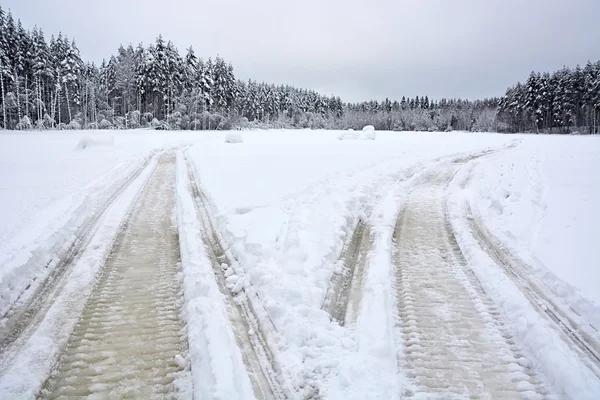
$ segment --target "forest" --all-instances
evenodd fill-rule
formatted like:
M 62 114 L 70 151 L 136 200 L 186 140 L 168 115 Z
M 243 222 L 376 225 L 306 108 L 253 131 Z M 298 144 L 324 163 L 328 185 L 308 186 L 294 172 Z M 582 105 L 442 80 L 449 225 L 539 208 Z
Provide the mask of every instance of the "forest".
M 572 68 L 566 67 L 554 72 L 532 72 L 526 81 L 510 87 L 502 97 L 478 100 L 452 99 L 431 99 L 427 96 L 379 101 L 374 100 L 357 103 L 346 103 L 336 96 L 325 96 L 311 90 L 250 80 L 245 81 L 235 78 L 233 66 L 220 57 L 204 59 L 197 56 L 191 46 L 182 56 L 172 42 L 159 35 L 151 45 L 120 46 L 115 53 L 98 65 L 82 60 L 75 41 L 60 33 L 47 40 L 41 27 L 27 31 L 17 19 L 0 8 L 0 78 L 1 102 L 0 129 L 11 130 L 50 129 L 132 129 L 139 128 L 199 130 L 260 128 L 358 129 L 369 123 L 379 130 L 442 131 L 460 130 L 494 132 L 569 133 L 592 134 L 600 132 L 600 61 Z

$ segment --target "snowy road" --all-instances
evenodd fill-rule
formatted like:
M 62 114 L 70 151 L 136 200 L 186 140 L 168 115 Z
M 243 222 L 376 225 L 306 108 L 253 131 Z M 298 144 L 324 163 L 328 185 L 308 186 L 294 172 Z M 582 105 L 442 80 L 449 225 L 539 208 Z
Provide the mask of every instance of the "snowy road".
M 180 312 L 180 289 L 177 277 L 179 269 L 179 247 L 175 228 L 172 224 L 174 189 L 174 156 L 165 156 L 160 160 L 139 201 L 139 207 L 123 232 L 104 268 L 102 275 L 60 358 L 60 364 L 42 392 L 43 398 L 71 398 L 77 396 L 124 397 L 138 397 L 151 398 L 172 396 L 177 390 L 176 381 L 179 369 L 175 359 L 185 360 L 187 348 Z
M 445 164 L 426 173 L 410 192 L 399 217 L 394 235 L 395 243 L 396 285 L 398 292 L 398 308 L 404 345 L 406 373 L 411 383 L 405 390 L 406 395 L 421 398 L 489 397 L 494 398 L 542 398 L 545 393 L 533 371 L 527 368 L 528 363 L 503 327 L 494 304 L 489 300 L 470 272 L 454 238 L 446 212 L 447 187 L 455 173 L 468 159 Z

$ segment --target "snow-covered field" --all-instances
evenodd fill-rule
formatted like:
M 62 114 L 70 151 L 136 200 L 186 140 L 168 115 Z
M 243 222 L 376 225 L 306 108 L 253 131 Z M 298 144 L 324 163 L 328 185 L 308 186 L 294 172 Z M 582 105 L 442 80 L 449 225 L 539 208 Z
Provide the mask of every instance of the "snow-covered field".
M 226 271 L 227 283 L 236 294 L 245 288 L 273 358 L 271 362 L 281 374 L 280 390 L 293 399 L 317 394 L 332 399 L 393 398 L 407 392 L 410 380 L 403 368 L 404 353 L 395 300 L 392 232 L 409 191 L 431 171 L 449 164 L 458 170 L 449 187 L 449 215 L 460 249 L 508 325 L 508 330 L 549 393 L 572 398 L 592 398 L 600 389 L 598 377 L 562 339 L 552 324 L 546 321 L 521 293 L 520 281 L 503 280 L 507 273 L 480 250 L 468 221 L 477 221 L 501 249 L 509 252 L 528 286 L 538 288 L 548 301 L 596 344 L 600 327 L 598 254 L 600 182 L 594 173 L 600 169 L 600 139 L 593 137 L 566 137 L 451 133 L 412 133 L 378 132 L 373 140 L 339 140 L 346 132 L 308 131 L 255 131 L 238 133 L 212 132 L 208 133 L 137 131 L 109 133 L 112 138 L 89 132 L 47 133 L 4 133 L 0 135 L 0 315 L 29 297 L 37 285 L 95 221 L 93 217 L 120 193 L 152 156 L 165 149 L 177 149 L 177 210 L 182 256 L 185 296 L 193 380 L 197 385 L 211 375 L 215 381 L 195 390 L 200 397 L 251 397 L 240 354 L 227 321 L 226 308 L 214 284 L 200 282 L 213 276 L 201 242 L 202 227 L 187 180 L 194 177 L 203 193 L 209 218 L 235 265 Z M 369 245 L 357 309 L 342 327 L 322 307 L 334 272 L 342 270 L 340 259 L 359 220 L 369 225 Z M 16 386 L 6 385 L 8 366 L 0 362 L 0 390 Z M 567 373 L 549 364 L 563 361 L 572 369 Z M 22 371 L 28 359 L 16 355 L 17 361 Z M 527 329 L 535 333 L 540 341 L 527 335 Z M 220 353 L 222 361 L 212 359 Z

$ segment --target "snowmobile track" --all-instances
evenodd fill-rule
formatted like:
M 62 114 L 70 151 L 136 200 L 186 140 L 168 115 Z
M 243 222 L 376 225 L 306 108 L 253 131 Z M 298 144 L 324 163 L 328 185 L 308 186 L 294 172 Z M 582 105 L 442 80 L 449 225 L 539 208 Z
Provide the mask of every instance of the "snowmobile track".
M 46 264 L 45 268 L 52 268 L 51 272 L 47 275 L 43 281 L 34 286 L 33 292 L 28 291 L 32 287 L 31 283 L 13 305 L 1 318 L 6 319 L 0 332 L 0 353 L 2 353 L 18 339 L 25 339 L 28 334 L 32 332 L 41 317 L 52 303 L 52 299 L 57 292 L 63 277 L 66 276 L 71 267 L 86 247 L 94 233 L 97 222 L 101 219 L 105 212 L 119 197 L 126 189 L 141 173 L 149 164 L 152 158 L 151 156 L 121 185 L 114 192 L 97 213 L 89 218 L 77 231 L 72 242 L 66 245 L 64 251 L 55 259 L 50 259 Z
M 226 301 L 229 318 L 239 347 L 252 384 L 255 396 L 259 399 L 288 399 L 280 380 L 281 373 L 268 342 L 263 321 L 258 318 L 253 303 L 249 297 L 257 295 L 244 288 L 238 293 L 232 292 L 227 286 L 225 271 L 232 266 L 235 261 L 230 258 L 216 228 L 210 217 L 207 198 L 200 188 L 199 183 L 192 167 L 187 159 L 185 159 L 191 191 L 202 227 L 203 239 L 207 254 L 210 258 L 217 284 Z M 267 323 L 271 331 L 276 331 L 272 323 L 269 319 Z
M 101 275 L 61 355 L 59 362 L 40 393 L 41 397 L 50 399 L 79 397 L 114 398 L 134 397 L 143 398 L 174 398 L 180 388 L 178 378 L 185 376 L 177 359 L 185 360 L 187 352 L 186 330 L 181 315 L 181 290 L 178 275 L 180 269 L 179 240 L 172 219 L 174 207 L 174 156 L 162 157 L 144 188 L 134 211 L 105 264 Z
M 409 382 L 404 393 L 404 397 L 437 398 L 441 399 L 478 397 L 507 398 L 543 398 L 547 395 L 528 363 L 504 327 L 498 311 L 467 264 L 459 248 L 448 218 L 446 202 L 448 184 L 462 165 L 479 155 L 441 164 L 435 169 L 424 174 L 409 193 L 398 219 L 394 234 L 395 250 L 393 256 L 395 267 L 399 330 L 402 334 L 405 358 L 399 359 L 400 367 L 406 371 Z
M 466 218 L 471 235 L 475 238 L 481 249 L 485 251 L 494 262 L 505 271 L 506 275 L 512 280 L 538 312 L 548 318 L 576 352 L 592 372 L 600 378 L 600 345 L 588 330 L 569 317 L 568 313 L 553 301 L 548 289 L 544 287 L 543 283 L 538 283 L 531 279 L 524 264 L 507 250 L 485 227 L 478 216 L 474 215 L 469 203 L 465 202 L 465 208 Z M 591 324 L 590 329 L 595 330 Z
M 336 270 L 333 274 L 331 280 L 322 308 L 329 313 L 331 318 L 343 326 L 348 322 L 355 322 L 359 308 L 365 271 L 367 264 L 367 254 L 372 243 L 371 233 L 369 227 L 363 219 L 359 219 L 358 223 L 350 236 L 350 241 L 345 245 L 338 262 L 342 264 L 341 268 Z

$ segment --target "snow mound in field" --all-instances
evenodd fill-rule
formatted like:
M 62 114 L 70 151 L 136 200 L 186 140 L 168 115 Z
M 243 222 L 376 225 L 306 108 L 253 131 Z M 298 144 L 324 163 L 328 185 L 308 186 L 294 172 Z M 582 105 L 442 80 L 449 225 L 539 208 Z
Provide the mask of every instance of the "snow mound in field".
M 362 138 L 366 140 L 375 140 L 376 137 L 375 130 L 374 126 L 370 125 L 367 125 L 363 128 L 362 133 Z
M 348 131 L 341 133 L 339 137 L 337 138 L 340 140 L 356 140 L 360 138 L 360 132 L 357 132 L 352 129 L 348 129 Z
M 114 144 L 114 136 L 106 137 L 97 137 L 93 138 L 88 136 L 83 136 L 79 141 L 75 149 L 78 150 L 83 150 L 92 147 L 112 147 Z
M 242 133 L 234 132 L 230 132 L 226 134 L 225 139 L 225 143 L 243 143 L 243 138 L 241 134 Z

